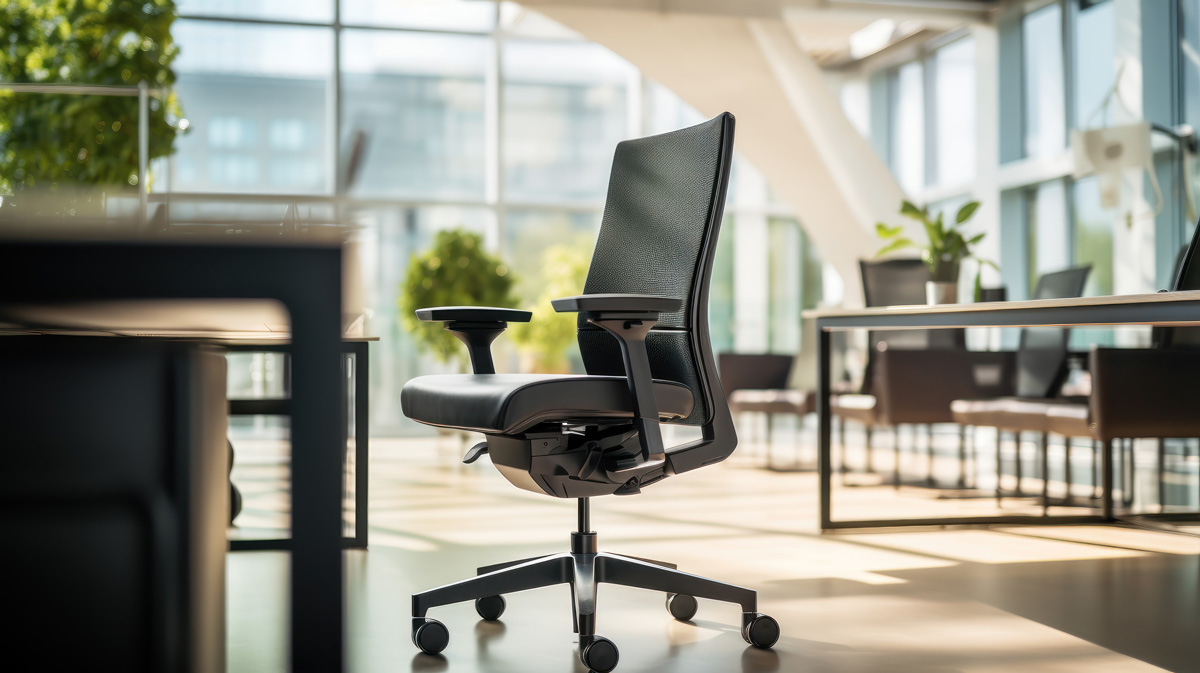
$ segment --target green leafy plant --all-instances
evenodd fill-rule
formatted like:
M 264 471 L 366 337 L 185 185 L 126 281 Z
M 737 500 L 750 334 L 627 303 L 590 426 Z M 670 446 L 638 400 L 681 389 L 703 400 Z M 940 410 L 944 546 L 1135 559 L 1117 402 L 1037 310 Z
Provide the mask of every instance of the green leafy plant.
M 170 32 L 177 11 L 173 0 L 0 0 L 0 81 L 16 83 L 114 85 L 134 85 L 143 80 L 154 89 L 169 89 L 176 80 L 171 66 L 178 53 Z M 93 192 L 117 186 L 134 187 L 138 179 L 137 98 L 2 91 L 0 95 L 0 192 L 9 193 L 35 187 L 50 190 L 66 190 L 86 185 Z M 182 113 L 174 93 L 150 98 L 148 154 L 151 159 L 171 154 Z
M 438 231 L 432 246 L 424 252 L 412 255 L 401 289 L 399 304 L 404 326 L 415 338 L 420 349 L 430 352 L 441 362 L 457 361 L 463 367 L 469 362 L 469 356 L 460 342 L 443 329 L 443 323 L 418 321 L 414 313 L 419 308 L 443 306 L 479 306 L 514 307 L 517 303 L 512 291 L 514 276 L 500 259 L 484 250 L 481 235 L 458 229 Z
M 589 251 L 581 247 L 565 245 L 556 245 L 547 249 L 543 255 L 542 278 L 544 290 L 530 309 L 534 315 L 529 323 L 518 323 L 511 326 L 512 338 L 518 349 L 533 356 L 536 370 L 543 372 L 565 372 L 568 368 L 567 350 L 576 340 L 577 315 L 573 313 L 557 313 L 550 304 L 553 299 L 581 294 L 589 267 Z
M 930 271 L 933 280 L 939 282 L 957 282 L 961 265 L 964 260 L 975 259 L 981 272 L 983 265 L 998 268 L 993 262 L 976 257 L 971 249 L 985 237 L 985 232 L 967 238 L 961 230 L 976 212 L 981 204 L 977 201 L 968 202 L 959 209 L 952 223 L 947 225 L 941 212 L 935 217 L 931 217 L 927 207 L 919 208 L 909 201 L 903 200 L 900 214 L 921 223 L 928 239 L 927 245 L 921 246 L 903 234 L 903 226 L 890 226 L 881 222 L 875 224 L 877 235 L 887 243 L 877 252 L 878 257 L 909 248 L 919 248 L 922 259 Z M 976 272 L 974 294 L 977 300 L 981 293 L 981 274 Z

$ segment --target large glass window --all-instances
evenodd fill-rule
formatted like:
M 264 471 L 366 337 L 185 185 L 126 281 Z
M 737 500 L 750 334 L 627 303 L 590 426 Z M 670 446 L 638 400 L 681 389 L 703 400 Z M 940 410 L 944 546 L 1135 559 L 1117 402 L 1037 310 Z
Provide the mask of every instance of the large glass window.
M 172 31 L 181 51 L 175 65 L 178 76 L 176 90 L 189 123 L 189 131 L 178 140 L 170 178 L 171 190 L 184 192 L 331 193 L 333 188 L 329 113 L 333 74 L 333 33 L 331 29 L 288 26 L 272 26 L 196 20 L 178 20 Z
M 1117 217 L 1115 212 L 1100 205 L 1100 177 L 1090 176 L 1076 181 L 1073 186 L 1074 196 L 1074 263 L 1079 264 L 1090 264 L 1092 269 L 1084 292 L 1085 296 L 1110 295 L 1114 291 L 1113 268 L 1114 257 L 1113 244 L 1113 232 Z
M 348 25 L 384 26 L 431 30 L 485 32 L 494 28 L 496 20 L 496 3 L 486 0 L 341 0 L 341 21 Z
M 1023 18 L 1022 39 L 1024 82 L 1024 128 L 1025 154 L 1029 157 L 1045 157 L 1061 153 L 1065 146 L 1065 105 L 1063 55 L 1062 7 L 1056 3 L 1034 10 Z
M 631 66 L 608 50 L 595 44 L 561 42 L 507 41 L 502 52 L 504 87 L 502 94 L 503 119 L 502 149 L 504 194 L 508 199 L 529 201 L 578 200 L 596 201 L 603 198 L 614 145 L 627 136 L 626 85 L 634 71 Z
M 485 73 L 492 44 L 490 38 L 459 35 L 347 29 L 342 37 L 343 99 L 343 166 L 360 156 L 354 183 L 348 190 L 351 195 L 441 198 L 484 198 L 485 177 Z
M 976 167 L 976 137 L 975 44 L 972 38 L 963 38 L 939 49 L 933 54 L 935 111 L 934 116 L 936 183 L 941 184 L 966 184 L 974 178 Z
M 1026 193 L 1028 237 L 1027 244 L 1027 267 L 1029 271 L 1029 288 L 1031 293 L 1036 286 L 1038 278 L 1043 274 L 1064 269 L 1071 265 L 1072 253 L 1070 242 L 1070 230 L 1067 219 L 1066 189 L 1063 180 L 1054 180 L 1030 189 Z
M 1075 74 L 1073 83 L 1074 99 L 1074 126 L 1081 129 L 1107 126 L 1115 122 L 1113 115 L 1119 105 L 1115 96 L 1109 95 L 1113 90 L 1117 73 L 1116 25 L 1113 1 L 1109 0 L 1081 8 L 1076 16 L 1073 65 Z
M 797 221 L 791 218 L 775 217 L 768 221 L 770 246 L 768 254 L 769 292 L 770 311 L 768 347 L 771 352 L 795 354 L 808 345 L 802 343 L 801 311 L 818 306 L 822 298 L 822 268 L 814 247 Z
M 177 10 L 180 15 L 189 16 L 213 16 L 271 20 L 282 20 L 296 22 L 314 22 L 327 23 L 333 21 L 335 0 L 177 0 Z
M 892 170 L 903 190 L 912 196 L 925 187 L 924 78 L 924 68 L 920 62 L 911 62 L 900 67 L 894 74 L 890 83 L 892 118 L 890 133 L 891 154 L 890 159 Z

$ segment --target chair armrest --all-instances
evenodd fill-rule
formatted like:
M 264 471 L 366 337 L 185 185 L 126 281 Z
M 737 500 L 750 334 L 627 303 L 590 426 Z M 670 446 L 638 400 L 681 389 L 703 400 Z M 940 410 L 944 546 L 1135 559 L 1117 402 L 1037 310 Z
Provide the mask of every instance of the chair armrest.
M 450 307 L 435 307 L 418 309 L 415 313 L 419 321 L 426 322 L 529 322 L 533 314 L 529 311 L 507 308 L 463 306 L 452 306 Z
M 530 322 L 532 312 L 507 308 L 454 306 L 452 307 L 435 307 L 418 309 L 415 313 L 418 319 L 423 322 L 444 322 L 444 328 L 465 344 L 472 364 L 474 374 L 495 374 L 495 369 L 489 346 L 506 328 L 508 322 Z
M 1195 410 L 1195 384 L 1200 378 L 1200 351 L 1176 349 L 1140 349 L 1096 348 L 1090 353 L 1089 362 L 1093 388 L 1089 403 L 1089 415 L 1094 436 L 1102 440 L 1121 438 L 1167 438 L 1200 436 L 1200 417 Z
M 634 422 L 642 452 L 642 464 L 633 469 L 644 473 L 646 467 L 665 462 L 665 451 L 662 438 L 652 376 L 645 343 L 646 336 L 658 320 L 658 313 L 680 310 L 683 300 L 651 295 L 617 294 L 591 294 L 552 300 L 552 306 L 559 312 L 581 312 L 586 321 L 608 332 L 618 339 L 624 363 L 628 386 L 634 406 Z
M 676 311 L 682 307 L 682 300 L 674 298 L 650 295 L 624 294 L 591 294 L 555 299 L 551 303 L 556 312 L 576 312 L 588 314 L 655 314 Z

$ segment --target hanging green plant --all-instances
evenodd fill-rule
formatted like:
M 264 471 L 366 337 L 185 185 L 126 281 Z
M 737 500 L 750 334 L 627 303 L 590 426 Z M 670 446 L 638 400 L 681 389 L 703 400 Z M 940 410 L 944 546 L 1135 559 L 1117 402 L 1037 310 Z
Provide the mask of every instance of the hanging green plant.
M 432 246 L 424 252 L 412 255 L 401 289 L 399 304 L 403 325 L 414 337 L 420 349 L 432 354 L 441 362 L 456 362 L 465 367 L 469 362 L 469 356 L 461 343 L 443 329 L 443 323 L 423 322 L 416 318 L 415 311 L 420 308 L 443 306 L 474 306 L 515 307 L 517 302 L 512 292 L 515 277 L 498 257 L 483 250 L 482 236 L 459 229 L 438 231 Z

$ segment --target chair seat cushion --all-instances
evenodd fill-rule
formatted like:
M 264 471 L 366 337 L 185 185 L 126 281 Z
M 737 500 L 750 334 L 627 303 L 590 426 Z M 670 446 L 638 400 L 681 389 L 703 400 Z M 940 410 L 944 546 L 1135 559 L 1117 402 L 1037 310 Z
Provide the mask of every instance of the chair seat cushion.
M 495 434 L 517 434 L 543 422 L 633 418 L 633 405 L 626 377 L 520 374 L 423 375 L 409 380 L 401 391 L 402 412 L 408 417 L 424 424 Z M 685 385 L 671 381 L 654 380 L 654 390 L 661 421 L 670 421 L 688 417 L 694 405 L 692 392 Z
M 1034 398 L 1007 397 L 1003 398 L 976 400 L 954 400 L 951 405 L 951 411 L 955 422 L 964 425 L 986 427 L 995 427 L 1003 430 L 1044 432 L 1049 430 L 1048 413 L 1058 407 L 1079 405 L 1079 401 L 1068 398 Z M 1082 405 L 1086 411 L 1086 402 Z
M 1090 419 L 1089 405 L 1085 403 L 1064 403 L 1052 405 L 1046 412 L 1047 431 L 1067 437 L 1092 437 L 1092 426 Z
M 786 414 L 805 415 L 815 411 L 815 403 L 811 391 L 791 389 L 740 389 L 732 392 L 728 400 L 732 412 L 781 413 Z
M 832 414 L 842 418 L 856 421 L 868 425 L 874 425 L 878 422 L 877 399 L 874 395 L 854 393 L 852 394 L 839 394 L 831 397 L 830 406 Z

